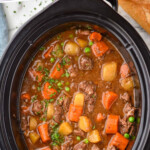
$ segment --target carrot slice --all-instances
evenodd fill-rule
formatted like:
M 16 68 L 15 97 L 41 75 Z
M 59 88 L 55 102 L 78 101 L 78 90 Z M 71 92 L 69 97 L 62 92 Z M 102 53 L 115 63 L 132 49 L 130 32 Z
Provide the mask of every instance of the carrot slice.
M 48 131 L 48 124 L 46 123 L 44 124 L 43 124 L 39 126 L 38 125 L 38 130 L 40 134 L 42 141 L 45 142 L 49 141 L 50 139 Z
M 21 100 L 26 100 L 24 99 L 30 100 L 31 98 L 31 96 L 27 93 L 23 93 L 21 96 Z
M 64 73 L 63 68 L 60 67 L 62 66 L 58 63 L 57 62 L 50 74 L 50 77 L 54 79 L 56 79 L 60 78 L 63 73 Z
M 81 106 L 76 106 L 72 104 L 70 104 L 69 110 L 68 117 L 70 121 L 78 122 L 79 121 L 79 117 L 82 115 L 83 109 Z
M 124 139 L 124 135 L 123 137 L 120 133 L 117 132 L 113 137 L 110 143 L 110 145 L 112 145 L 116 147 L 120 150 L 125 150 L 128 144 L 129 140 L 125 138 Z
M 53 46 L 49 46 L 51 47 L 44 53 L 44 57 L 47 58 L 51 57 L 51 53 L 53 49 Z
M 91 47 L 93 52 L 96 57 L 102 56 L 102 55 L 108 51 L 109 47 L 102 41 L 98 42 L 97 42 L 92 45 L 92 47 Z
M 117 100 L 118 96 L 116 93 L 109 91 L 105 91 L 107 92 L 103 93 L 102 100 L 103 105 L 105 109 L 109 110 L 113 103 Z
M 37 82 L 41 82 L 44 76 L 43 74 L 40 73 L 42 72 L 36 71 L 33 69 L 29 69 L 29 72 L 31 76 L 33 79 L 39 81 Z
M 123 64 L 120 69 L 120 73 L 122 78 L 125 78 L 129 75 L 130 71 L 129 66 L 127 64 Z
M 98 113 L 96 119 L 97 122 L 101 122 L 105 117 L 101 114 L 103 113 Z
M 92 34 L 91 32 L 90 39 L 92 41 L 93 41 L 97 42 L 101 40 L 102 38 L 101 34 L 97 32 L 93 32 Z
M 45 99 L 48 99 L 56 97 L 56 95 L 57 91 L 55 89 L 51 88 L 51 86 L 49 82 L 46 82 L 44 85 L 44 86 L 42 90 L 42 94 Z
M 118 129 L 119 116 L 115 115 L 109 115 L 107 119 L 107 120 L 105 128 L 105 132 L 108 134 L 112 134 L 117 133 Z

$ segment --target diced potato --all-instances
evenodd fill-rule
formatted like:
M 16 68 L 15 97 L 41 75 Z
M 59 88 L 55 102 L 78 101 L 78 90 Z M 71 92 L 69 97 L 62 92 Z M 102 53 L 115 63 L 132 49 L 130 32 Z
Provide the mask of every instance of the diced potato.
M 35 117 L 30 117 L 29 124 L 29 129 L 31 130 L 35 130 L 37 126 L 37 121 Z
M 83 48 L 87 46 L 88 44 L 88 42 L 86 40 L 80 39 L 78 37 L 77 41 L 78 45 Z
M 71 125 L 67 122 L 63 122 L 63 124 L 62 122 L 59 128 L 59 133 L 63 135 L 68 135 L 72 133 L 73 131 L 73 129 Z
M 84 94 L 82 93 L 76 93 L 74 97 L 74 104 L 75 106 L 79 106 L 83 107 L 84 103 Z
M 101 141 L 101 138 L 98 130 L 93 130 L 89 132 L 88 137 L 89 142 L 93 143 L 97 143 Z
M 125 90 L 129 91 L 133 89 L 134 85 L 132 77 L 127 77 L 129 78 L 121 79 L 120 81 L 121 85 Z
M 92 125 L 91 121 L 88 117 L 84 116 L 81 116 L 79 119 L 79 123 L 78 124 L 80 129 L 84 131 L 84 132 L 88 132 L 92 129 Z
M 64 50 L 66 54 L 73 56 L 78 55 L 78 54 L 80 50 L 79 46 L 74 42 L 70 41 L 68 41 L 65 45 L 65 46 Z
M 54 113 L 54 105 L 51 103 L 49 103 L 47 109 L 47 119 L 51 119 L 53 117 Z
M 31 141 L 34 145 L 40 138 L 40 136 L 35 132 L 31 132 L 29 135 Z
M 117 63 L 115 62 L 111 62 L 104 64 L 102 68 L 102 79 L 105 81 L 113 81 L 115 78 L 117 74 Z

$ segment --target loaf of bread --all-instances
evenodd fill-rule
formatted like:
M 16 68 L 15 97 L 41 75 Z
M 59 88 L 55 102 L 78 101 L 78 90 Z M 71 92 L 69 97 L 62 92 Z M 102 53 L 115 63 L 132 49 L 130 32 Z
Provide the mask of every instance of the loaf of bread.
M 146 31 L 150 34 L 150 0 L 119 0 L 119 4 L 132 18 L 142 26 L 145 30 Z

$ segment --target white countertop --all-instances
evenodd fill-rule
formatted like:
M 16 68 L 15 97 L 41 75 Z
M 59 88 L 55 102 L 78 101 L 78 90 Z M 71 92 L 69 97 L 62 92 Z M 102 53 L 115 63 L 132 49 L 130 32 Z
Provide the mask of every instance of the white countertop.
M 4 12 L 5 10 L 6 17 L 8 21 L 9 33 L 9 38 L 11 39 L 15 33 L 18 29 L 20 27 L 29 19 L 33 16 L 38 12 L 41 11 L 41 10 L 52 2 L 52 0 L 29 0 L 31 1 L 16 2 L 12 2 L 3 4 Z M 126 12 L 120 7 L 118 13 L 124 17 L 127 21 L 131 23 L 131 24 L 138 32 L 142 37 L 149 48 L 150 50 L 150 34 L 149 34 L 142 29 Z

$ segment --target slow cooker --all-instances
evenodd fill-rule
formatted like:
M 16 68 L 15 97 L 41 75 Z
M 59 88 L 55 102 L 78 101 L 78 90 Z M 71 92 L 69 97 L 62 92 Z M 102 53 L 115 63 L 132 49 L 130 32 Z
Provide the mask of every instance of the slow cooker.
M 27 148 L 22 132 L 20 128 L 19 103 L 19 95 L 22 82 L 24 75 L 29 64 L 33 57 L 37 52 L 39 47 L 49 39 L 59 32 L 65 30 L 68 26 L 72 25 L 72 26 L 76 25 L 80 22 L 86 22 L 93 25 L 97 25 L 103 28 L 110 36 L 114 40 L 112 40 L 120 50 L 124 58 L 130 60 L 135 66 L 140 84 L 141 89 L 142 111 L 141 121 L 138 134 L 132 150 L 149 150 L 150 148 L 150 103 L 150 53 L 147 47 L 144 42 L 139 35 L 131 25 L 116 12 L 117 8 L 118 8 L 116 0 L 109 0 L 109 2 L 112 6 L 112 8 L 101 0 L 57 0 L 40 13 L 26 23 L 18 32 L 9 44 L 3 57 L 1 60 L 0 69 L 0 149 L 5 150 L 16 150 L 18 149 L 23 150 Z

